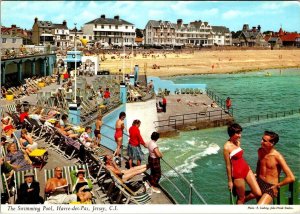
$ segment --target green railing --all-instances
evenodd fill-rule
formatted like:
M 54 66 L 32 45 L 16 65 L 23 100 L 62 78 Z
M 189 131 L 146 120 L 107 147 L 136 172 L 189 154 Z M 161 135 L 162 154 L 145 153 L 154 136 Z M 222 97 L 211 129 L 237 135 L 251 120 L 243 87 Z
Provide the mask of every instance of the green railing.
M 219 96 L 214 92 L 211 90 L 207 88 L 206 87 L 206 92 L 207 96 L 213 100 L 214 101 L 225 111 L 233 117 L 233 110 L 232 106 L 229 110 L 227 110 L 226 105 L 226 101 Z
M 242 117 L 238 119 L 237 118 L 238 122 L 243 123 L 247 123 L 259 121 L 271 119 L 278 118 L 282 118 L 297 114 L 300 114 L 300 109 L 294 109 L 292 110 L 281 111 L 277 112 L 264 114 L 248 116 L 249 117 Z

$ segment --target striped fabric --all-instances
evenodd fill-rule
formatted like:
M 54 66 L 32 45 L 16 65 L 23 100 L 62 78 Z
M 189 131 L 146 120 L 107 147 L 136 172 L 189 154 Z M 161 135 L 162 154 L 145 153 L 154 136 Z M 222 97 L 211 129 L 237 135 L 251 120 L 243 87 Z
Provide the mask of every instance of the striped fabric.
M 125 203 L 127 204 L 131 202 L 135 204 L 144 204 L 148 203 L 151 199 L 150 195 L 147 192 L 143 193 L 139 193 L 139 194 L 131 190 L 114 172 L 110 171 L 111 176 L 115 184 L 119 189 L 126 199 L 126 201 Z
M 35 175 L 34 177 L 35 181 L 38 181 L 36 168 L 32 169 L 23 171 L 14 172 L 14 181 L 15 185 L 16 195 L 18 195 L 18 191 L 20 187 L 21 184 L 25 182 L 25 178 L 24 177 L 27 172 L 30 172 L 34 174 Z
M 9 113 L 17 112 L 16 111 L 16 105 L 12 104 L 13 105 L 7 105 L 6 107 Z
M 17 130 L 13 132 L 13 138 L 14 136 L 13 142 L 16 143 L 18 151 L 19 150 L 21 150 L 19 139 L 21 138 L 21 129 L 19 130 Z

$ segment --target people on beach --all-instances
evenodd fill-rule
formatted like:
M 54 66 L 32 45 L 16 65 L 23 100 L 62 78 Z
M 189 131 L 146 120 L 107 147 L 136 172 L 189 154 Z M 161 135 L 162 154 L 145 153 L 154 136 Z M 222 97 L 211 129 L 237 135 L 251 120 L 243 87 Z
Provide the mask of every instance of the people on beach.
M 121 157 L 121 152 L 123 140 L 123 131 L 125 127 L 124 123 L 125 117 L 126 119 L 126 114 L 125 112 L 121 112 L 119 115 L 119 119 L 116 121 L 115 128 L 115 133 L 114 137 L 117 145 L 117 147 L 114 153 L 114 156 L 119 157 Z
M 135 160 L 137 161 L 136 165 L 138 166 L 141 165 L 141 161 L 144 159 L 144 155 L 142 151 L 140 146 L 141 144 L 145 147 L 147 147 L 140 133 L 139 126 L 140 128 L 141 122 L 141 121 L 136 119 L 136 120 L 133 121 L 132 125 L 129 129 L 129 141 L 127 149 L 127 151 L 129 158 L 129 167 L 132 168 L 133 166 L 133 160 Z
M 160 193 L 160 190 L 158 190 L 158 184 L 161 177 L 161 169 L 160 160 L 162 157 L 163 156 L 158 147 L 157 142 L 160 136 L 158 132 L 153 132 L 151 135 L 151 140 L 147 145 L 149 153 L 148 160 L 148 164 L 151 171 L 150 178 L 149 180 L 151 185 L 152 191 L 156 193 Z
M 229 137 L 228 141 L 224 145 L 223 153 L 226 166 L 226 170 L 228 179 L 228 187 L 231 192 L 236 192 L 238 198 L 237 200 L 237 204 L 244 204 L 247 196 L 245 194 L 245 182 L 248 184 L 251 190 L 252 194 L 257 197 L 261 197 L 261 191 L 255 178 L 255 176 L 252 171 L 245 159 L 243 157 L 243 151 L 241 148 L 241 144 L 240 140 L 242 131 L 242 127 L 238 123 L 234 123 L 229 125 L 227 130 Z
M 295 181 L 295 178 L 292 172 L 281 153 L 276 150 L 275 147 L 279 140 L 279 135 L 272 131 L 265 131 L 261 141 L 261 146 L 258 150 L 258 159 L 256 173 L 257 181 L 260 188 L 262 192 L 262 197 L 256 197 L 258 201 L 258 204 L 271 204 L 274 198 L 278 197 L 278 192 L 279 188 Z M 285 175 L 284 179 L 280 181 L 279 178 L 282 169 Z M 249 200 L 256 196 L 252 194 L 248 199 Z

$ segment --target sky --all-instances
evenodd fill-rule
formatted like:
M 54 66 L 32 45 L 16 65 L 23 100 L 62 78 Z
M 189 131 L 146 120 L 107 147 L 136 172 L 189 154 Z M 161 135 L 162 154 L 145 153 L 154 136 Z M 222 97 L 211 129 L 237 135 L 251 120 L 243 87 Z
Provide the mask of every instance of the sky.
M 35 17 L 43 21 L 51 21 L 54 23 L 62 23 L 65 19 L 69 28 L 73 28 L 75 22 L 80 29 L 85 23 L 100 17 L 104 13 L 109 19 L 119 14 L 120 18 L 132 23 L 138 28 L 144 29 L 149 19 L 156 20 L 170 21 L 176 23 L 177 19 L 182 19 L 185 24 L 196 20 L 207 21 L 210 25 L 217 26 L 226 26 L 232 31 L 242 30 L 243 24 L 249 24 L 249 27 L 261 25 L 262 31 L 272 30 L 277 32 L 282 25 L 283 30 L 291 32 L 295 31 L 300 32 L 300 1 L 2 1 L 1 4 L 1 25 L 8 27 L 15 23 L 19 27 L 28 29 L 32 28 Z

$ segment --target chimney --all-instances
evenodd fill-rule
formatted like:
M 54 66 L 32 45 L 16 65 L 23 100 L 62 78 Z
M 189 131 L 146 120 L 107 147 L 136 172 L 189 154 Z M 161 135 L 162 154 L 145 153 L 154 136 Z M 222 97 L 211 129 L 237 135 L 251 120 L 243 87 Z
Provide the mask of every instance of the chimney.
M 10 26 L 12 27 L 10 28 L 16 28 L 16 25 L 14 24 Z
M 105 15 L 103 13 L 101 16 L 102 19 L 105 19 Z
M 249 29 L 249 25 L 248 24 L 244 24 L 243 27 L 243 31 L 248 31 Z
M 117 16 L 114 16 L 114 19 L 119 20 L 119 15 L 115 15 Z
M 63 22 L 64 27 L 65 26 L 67 26 L 67 23 L 65 19 Z
M 259 25 L 258 24 L 257 28 L 260 33 L 261 30 L 261 26 Z
M 182 25 L 183 21 L 182 19 L 177 19 L 177 25 L 180 26 Z
M 256 27 L 254 27 L 256 26 L 252 27 L 252 31 L 255 32 L 256 32 Z
M 36 18 L 35 16 L 34 22 L 36 23 L 38 20 L 37 16 Z

